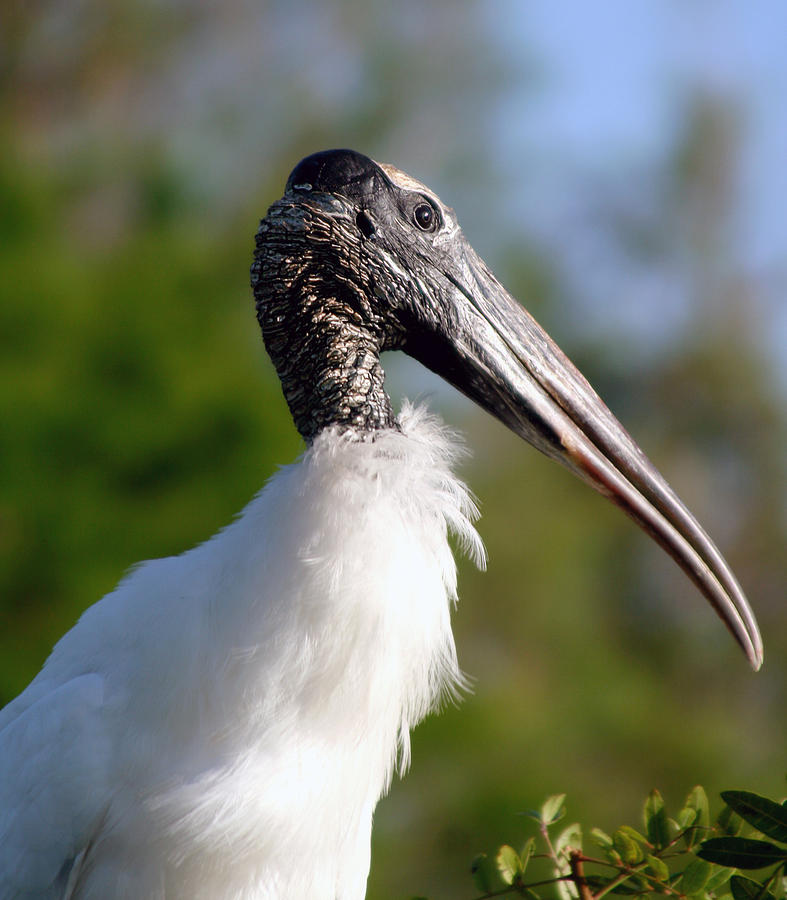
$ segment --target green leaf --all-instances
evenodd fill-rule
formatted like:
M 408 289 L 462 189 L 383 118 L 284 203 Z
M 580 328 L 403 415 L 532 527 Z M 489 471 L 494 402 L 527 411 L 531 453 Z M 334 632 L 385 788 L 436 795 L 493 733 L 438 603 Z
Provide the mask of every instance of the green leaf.
M 743 821 L 726 803 L 717 817 L 715 830 L 722 833 L 727 836 L 735 836 L 739 834 L 743 827 Z
M 732 837 L 712 838 L 702 843 L 698 851 L 699 857 L 713 863 L 720 865 L 745 869 L 756 869 L 787 860 L 787 849 L 775 845 L 766 841 Z
M 481 853 L 474 858 L 471 864 L 471 874 L 475 885 L 478 890 L 484 893 L 488 893 L 492 890 L 494 869 L 492 863 L 485 853 Z
M 600 828 L 594 827 L 589 834 L 597 845 L 605 849 L 611 848 L 613 844 L 612 838 Z
M 705 790 L 697 784 L 687 796 L 684 807 L 679 813 L 677 819 L 678 830 L 684 832 L 683 837 L 688 849 L 692 849 L 695 845 L 706 837 L 710 824 L 710 819 L 708 801 Z
M 577 887 L 571 880 L 558 880 L 556 884 L 557 893 L 560 900 L 578 900 L 579 896 L 579 892 Z M 556 872 L 556 876 L 561 876 L 567 874 L 567 872 Z
M 535 847 L 535 838 L 531 836 L 527 840 L 524 845 L 520 854 L 521 873 L 524 874 Z
M 630 838 L 643 846 L 652 846 L 645 836 L 631 826 L 622 825 L 619 830 L 629 836 Z
M 557 854 L 560 855 L 569 848 L 578 850 L 582 850 L 582 831 L 580 823 L 573 823 L 562 830 L 555 842 L 554 847 Z
M 644 805 L 643 815 L 647 837 L 649 842 L 658 849 L 665 847 L 669 842 L 669 829 L 663 799 L 659 791 L 654 789 L 650 793 Z
M 768 891 L 763 890 L 763 885 L 751 879 L 741 876 L 735 875 L 730 880 L 730 888 L 734 900 L 773 900 L 773 894 Z
M 727 805 L 747 822 L 764 835 L 778 841 L 787 843 L 787 809 L 781 805 L 769 799 L 747 791 L 724 791 L 721 795 Z
M 560 820 L 565 814 L 564 802 L 566 794 L 558 794 L 552 795 L 546 799 L 541 808 L 540 819 L 544 824 L 549 825 L 553 824 Z
M 713 872 L 713 868 L 710 862 L 700 859 L 695 859 L 687 865 L 682 874 L 681 879 L 682 892 L 686 894 L 694 894 L 704 889 Z
M 627 865 L 634 865 L 642 861 L 644 856 L 641 846 L 634 840 L 622 829 L 618 829 L 613 836 L 613 844 L 615 849 Z
M 693 824 L 707 828 L 710 824 L 709 805 L 706 793 L 702 786 L 696 785 L 690 792 L 685 801 L 685 807 L 696 811 L 696 818 Z
M 698 817 L 698 810 L 687 807 L 685 807 L 678 812 L 676 819 L 676 824 L 681 832 L 694 825 Z
M 727 883 L 733 875 L 737 874 L 737 869 L 732 869 L 725 867 L 715 866 L 713 874 L 705 885 L 705 891 L 719 894 L 719 889 Z
M 556 877 L 562 877 L 570 874 L 569 852 L 572 848 L 581 849 L 582 837 L 581 827 L 577 822 L 562 830 L 554 842 L 554 848 L 556 859 L 554 867 L 554 873 Z M 576 900 L 579 896 L 578 888 L 572 881 L 557 881 L 556 888 L 560 900 Z
M 523 869 L 519 856 L 511 846 L 507 845 L 503 845 L 499 849 L 496 859 L 497 869 L 503 881 L 506 885 L 512 885 L 517 878 L 521 876 Z
M 646 854 L 646 858 L 650 871 L 657 881 L 664 882 L 669 879 L 669 870 L 666 864 L 663 860 L 650 854 Z

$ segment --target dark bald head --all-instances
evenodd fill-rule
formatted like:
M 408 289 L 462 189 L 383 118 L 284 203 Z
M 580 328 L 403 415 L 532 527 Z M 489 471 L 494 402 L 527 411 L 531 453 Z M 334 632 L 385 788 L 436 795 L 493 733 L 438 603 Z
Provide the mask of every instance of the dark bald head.
M 303 159 L 290 174 L 286 187 L 287 191 L 317 192 L 340 195 L 355 203 L 366 205 L 376 196 L 390 185 L 390 181 L 377 163 L 361 153 L 347 149 L 320 151 Z

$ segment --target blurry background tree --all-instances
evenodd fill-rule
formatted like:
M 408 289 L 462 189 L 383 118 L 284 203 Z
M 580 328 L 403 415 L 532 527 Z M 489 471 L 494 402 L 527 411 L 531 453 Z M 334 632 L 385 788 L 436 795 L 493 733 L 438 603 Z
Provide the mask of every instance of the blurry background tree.
M 327 146 L 352 146 L 419 176 L 456 208 L 472 243 L 581 367 L 719 542 L 748 591 L 764 630 L 767 668 L 754 678 L 688 581 L 622 517 L 556 466 L 540 458 L 412 362 L 387 359 L 393 394 L 433 391 L 432 404 L 465 430 L 474 455 L 465 472 L 481 503 L 491 565 L 484 576 L 463 565 L 455 625 L 462 664 L 477 679 L 473 695 L 416 730 L 413 771 L 378 808 L 369 896 L 453 898 L 471 893 L 460 872 L 476 851 L 516 838 L 517 812 L 553 790 L 569 791 L 577 818 L 623 819 L 655 783 L 678 799 L 697 780 L 710 790 L 737 787 L 778 794 L 785 763 L 787 647 L 784 625 L 786 503 L 785 232 L 773 210 L 784 210 L 785 108 L 772 101 L 787 91 L 786 10 L 775 2 L 761 6 L 603 3 L 563 21 L 549 3 L 405 2 L 205 2 L 90 0 L 75 4 L 7 1 L 0 15 L 0 701 L 7 702 L 37 671 L 55 640 L 136 561 L 188 549 L 229 521 L 277 466 L 293 459 L 301 447 L 256 330 L 247 275 L 255 226 L 299 157 Z

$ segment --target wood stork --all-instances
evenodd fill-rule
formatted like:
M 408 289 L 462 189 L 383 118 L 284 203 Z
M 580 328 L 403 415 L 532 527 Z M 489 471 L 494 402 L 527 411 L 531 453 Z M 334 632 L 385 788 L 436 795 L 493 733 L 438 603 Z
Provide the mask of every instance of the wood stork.
M 299 163 L 258 229 L 252 274 L 258 319 L 294 420 L 308 446 L 299 461 L 277 473 L 233 523 L 204 544 L 179 556 L 143 563 L 86 613 L 56 646 L 39 675 L 0 715 L 0 898 L 190 898 L 357 900 L 366 893 L 372 814 L 394 771 L 408 763 L 409 730 L 461 681 L 449 620 L 457 576 L 446 532 L 455 532 L 478 562 L 484 560 L 472 500 L 451 470 L 458 451 L 452 434 L 422 409 L 407 406 L 396 418 L 384 388 L 380 351 L 401 349 L 434 370 L 522 437 L 613 500 L 676 559 L 714 607 L 757 669 L 763 649 L 754 617 L 730 569 L 710 539 L 567 358 L 521 306 L 509 296 L 462 236 L 454 213 L 420 182 L 354 151 L 337 149 L 316 154 Z

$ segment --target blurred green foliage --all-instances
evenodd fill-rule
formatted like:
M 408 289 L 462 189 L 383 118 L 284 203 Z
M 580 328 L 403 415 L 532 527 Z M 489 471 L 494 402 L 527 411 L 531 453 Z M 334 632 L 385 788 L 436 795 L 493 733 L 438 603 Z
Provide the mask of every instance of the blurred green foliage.
M 38 10 L 11 3 L 18 21 L 6 30 L 0 98 L 0 704 L 15 696 L 36 672 L 59 636 L 137 560 L 186 550 L 231 520 L 278 466 L 293 459 L 301 447 L 257 332 L 247 277 L 254 230 L 298 157 L 324 146 L 350 145 L 411 169 L 396 148 L 440 175 L 438 187 L 470 233 L 501 247 L 493 268 L 508 288 L 534 310 L 564 346 L 560 311 L 571 307 L 555 261 L 508 226 L 501 235 L 486 227 L 498 212 L 490 186 L 507 182 L 489 174 L 482 114 L 488 97 L 504 87 L 505 75 L 472 18 L 473 2 L 412 12 L 433 24 L 420 30 L 380 3 L 343 6 L 341 37 L 320 34 L 331 59 L 357 48 L 347 90 L 321 94 L 322 69 L 277 43 L 275 30 L 254 49 L 261 67 L 236 79 L 244 103 L 258 83 L 257 105 L 237 110 L 210 107 L 225 146 L 248 142 L 238 179 L 184 137 L 176 114 L 158 136 L 146 131 L 151 71 L 174 92 L 163 62 L 179 61 L 192 79 L 211 30 L 231 27 L 231 15 L 214 20 L 207 5 L 185 13 L 113 2 L 79 32 L 82 49 L 60 19 L 37 31 Z M 465 430 L 474 455 L 464 473 L 480 500 L 491 565 L 485 574 L 461 563 L 461 603 L 454 618 L 460 661 L 475 681 L 473 694 L 424 723 L 413 735 L 413 770 L 377 808 L 369 898 L 403 897 L 419 892 L 443 900 L 469 896 L 465 867 L 478 849 L 507 842 L 522 810 L 556 788 L 569 792 L 576 815 L 610 829 L 657 783 L 673 805 L 689 783 L 701 781 L 713 792 L 733 784 L 772 794 L 785 768 L 787 641 L 784 625 L 785 547 L 785 412 L 757 343 L 748 291 L 720 234 L 731 206 L 707 200 L 725 179 L 711 178 L 702 164 L 726 164 L 703 107 L 685 122 L 652 233 L 640 228 L 638 243 L 611 208 L 598 216 L 629 254 L 660 253 L 664 234 L 688 235 L 681 246 L 699 275 L 693 297 L 700 314 L 667 352 L 643 364 L 632 350 L 571 327 L 567 349 L 719 542 L 750 595 L 766 638 L 766 669 L 755 677 L 696 593 L 668 559 L 606 502 L 468 406 L 439 395 L 445 417 Z M 104 84 L 139 102 L 96 129 L 91 117 Z M 298 4 L 264 6 L 277 25 L 312 34 Z M 38 55 L 30 51 L 59 32 L 66 37 Z M 239 129 L 234 114 L 254 124 L 251 136 Z M 211 177 L 227 188 L 211 193 Z
M 111 589 L 125 569 L 148 554 L 173 554 L 209 536 L 243 506 L 275 467 L 295 455 L 300 442 L 287 424 L 277 383 L 265 372 L 246 277 L 255 219 L 218 226 L 208 241 L 185 226 L 198 213 L 171 172 L 145 163 L 140 172 L 130 173 L 133 215 L 127 234 L 102 246 L 102 203 L 112 203 L 88 168 L 63 178 L 41 176 L 4 158 L 0 166 L 0 263 L 7 300 L 0 307 L 3 424 L 0 451 L 3 461 L 2 525 L 3 649 L 0 655 L 0 699 L 7 701 L 26 684 L 55 641 L 91 600 Z

